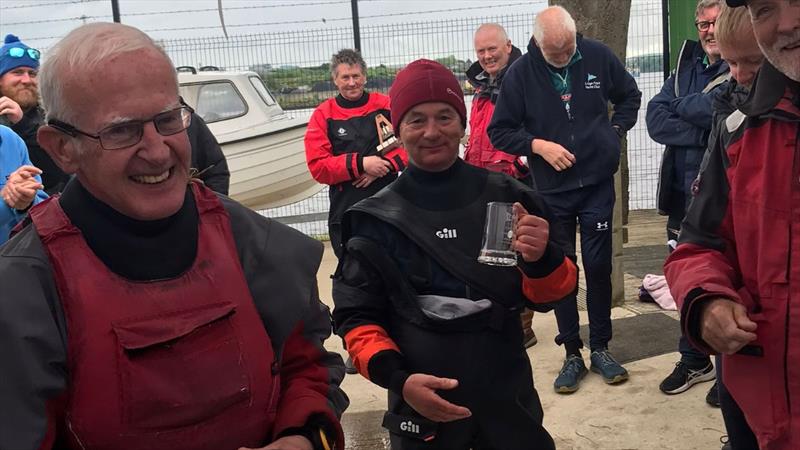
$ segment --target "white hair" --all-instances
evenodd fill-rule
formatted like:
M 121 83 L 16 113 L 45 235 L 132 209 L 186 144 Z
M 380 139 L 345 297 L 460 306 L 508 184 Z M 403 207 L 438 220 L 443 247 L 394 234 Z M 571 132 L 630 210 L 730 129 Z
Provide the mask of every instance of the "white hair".
M 485 23 L 480 25 L 476 31 L 475 35 L 484 30 L 493 30 L 497 31 L 499 37 L 504 43 L 509 40 L 508 35 L 504 27 L 499 24 L 495 23 Z
M 707 9 L 712 8 L 721 8 L 722 6 L 720 0 L 699 0 L 695 12 L 695 20 L 698 20 L 700 15 Z M 715 28 L 716 31 L 716 25 Z
M 533 34 L 535 40 L 540 47 L 545 38 L 550 39 L 553 44 L 559 47 L 564 46 L 568 40 L 574 41 L 576 34 L 576 25 L 574 20 L 567 10 L 560 6 L 551 6 L 539 12 L 534 19 Z
M 81 26 L 75 29 L 49 49 L 39 72 L 38 79 L 42 106 L 46 113 L 47 119 L 56 118 L 71 123 L 75 122 L 74 112 L 67 103 L 64 93 L 64 86 L 85 74 L 97 69 L 104 62 L 120 55 L 144 49 L 152 49 L 163 55 L 167 62 L 172 63 L 166 52 L 151 39 L 148 35 L 136 28 L 116 23 L 97 22 Z M 177 74 L 175 74 L 175 84 L 177 89 Z

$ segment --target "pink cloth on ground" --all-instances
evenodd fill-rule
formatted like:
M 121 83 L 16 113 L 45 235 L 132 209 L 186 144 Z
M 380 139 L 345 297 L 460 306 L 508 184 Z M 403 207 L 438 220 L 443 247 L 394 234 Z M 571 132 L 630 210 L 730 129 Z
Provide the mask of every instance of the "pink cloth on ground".
M 669 310 L 677 310 L 676 304 L 670 292 L 669 287 L 664 276 L 662 275 L 647 274 L 644 278 L 642 284 L 655 301 L 662 309 Z

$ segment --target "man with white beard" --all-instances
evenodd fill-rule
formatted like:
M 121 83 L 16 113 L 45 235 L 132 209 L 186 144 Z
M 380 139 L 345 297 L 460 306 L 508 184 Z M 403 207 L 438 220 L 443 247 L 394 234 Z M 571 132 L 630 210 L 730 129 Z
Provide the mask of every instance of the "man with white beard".
M 699 174 L 692 186 L 694 197 L 681 228 L 679 244 L 665 264 L 665 273 L 674 298 L 681 308 L 681 320 L 684 334 L 695 347 L 707 353 L 721 353 L 725 386 L 741 408 L 762 449 L 779 450 L 800 448 L 800 381 L 798 310 L 793 306 L 800 298 L 800 162 L 800 0 L 726 0 L 730 7 L 747 6 L 756 39 L 767 60 L 757 75 L 748 99 L 726 119 L 705 157 Z
M 611 310 L 611 226 L 615 199 L 613 179 L 620 159 L 620 139 L 636 122 L 641 96 L 635 81 L 612 51 L 605 45 L 576 33 L 575 21 L 565 9 L 554 5 L 537 13 L 528 50 L 506 73 L 488 131 L 493 146 L 508 153 L 528 157 L 533 184 L 553 212 L 554 239 L 575 261 L 576 223 L 580 224 L 582 259 L 586 279 L 591 369 L 601 375 L 606 383 L 615 384 L 627 380 L 628 372 L 609 354 L 608 345 L 612 337 Z M 554 383 L 557 393 L 575 392 L 587 370 L 579 349 L 584 347 L 579 335 L 579 319 L 575 293 L 569 295 L 555 309 L 559 332 L 555 343 L 565 346 L 566 356 L 562 368 Z M 613 104 L 613 113 L 609 118 L 608 103 Z

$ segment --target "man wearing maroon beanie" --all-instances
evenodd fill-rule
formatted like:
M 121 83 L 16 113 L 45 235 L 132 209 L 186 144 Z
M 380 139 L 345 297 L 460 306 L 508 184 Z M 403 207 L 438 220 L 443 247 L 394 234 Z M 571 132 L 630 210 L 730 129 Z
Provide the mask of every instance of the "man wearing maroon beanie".
M 417 60 L 399 72 L 390 90 L 392 122 L 409 156 L 409 167 L 400 178 L 380 192 L 350 208 L 343 217 L 343 254 L 333 280 L 334 321 L 360 374 L 389 391 L 389 406 L 382 425 L 390 431 L 392 449 L 554 449 L 554 442 L 542 425 L 543 411 L 532 381 L 530 362 L 523 348 L 519 312 L 524 307 L 545 311 L 576 288 L 576 268 L 559 247 L 549 242 L 548 211 L 535 191 L 507 175 L 472 166 L 458 158 L 459 143 L 465 132 L 466 114 L 462 91 L 452 72 L 434 61 Z M 518 253 L 518 267 L 501 267 L 478 264 L 487 201 L 512 202 L 518 216 L 513 246 Z

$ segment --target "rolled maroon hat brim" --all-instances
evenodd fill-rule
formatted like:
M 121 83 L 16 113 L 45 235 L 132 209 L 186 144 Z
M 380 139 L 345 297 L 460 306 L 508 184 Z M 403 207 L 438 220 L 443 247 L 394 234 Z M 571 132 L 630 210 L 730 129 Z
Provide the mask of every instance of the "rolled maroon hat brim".
M 727 5 L 730 7 L 734 7 L 745 6 L 747 2 L 747 0 L 726 0 Z
M 424 59 L 419 59 L 409 64 L 398 73 L 389 91 L 391 106 L 391 121 L 396 134 L 400 132 L 400 123 L 407 112 L 418 104 L 429 102 L 442 102 L 451 105 L 460 117 L 462 125 L 466 128 L 466 109 L 463 97 L 463 92 L 456 77 L 451 70 L 435 61 Z

